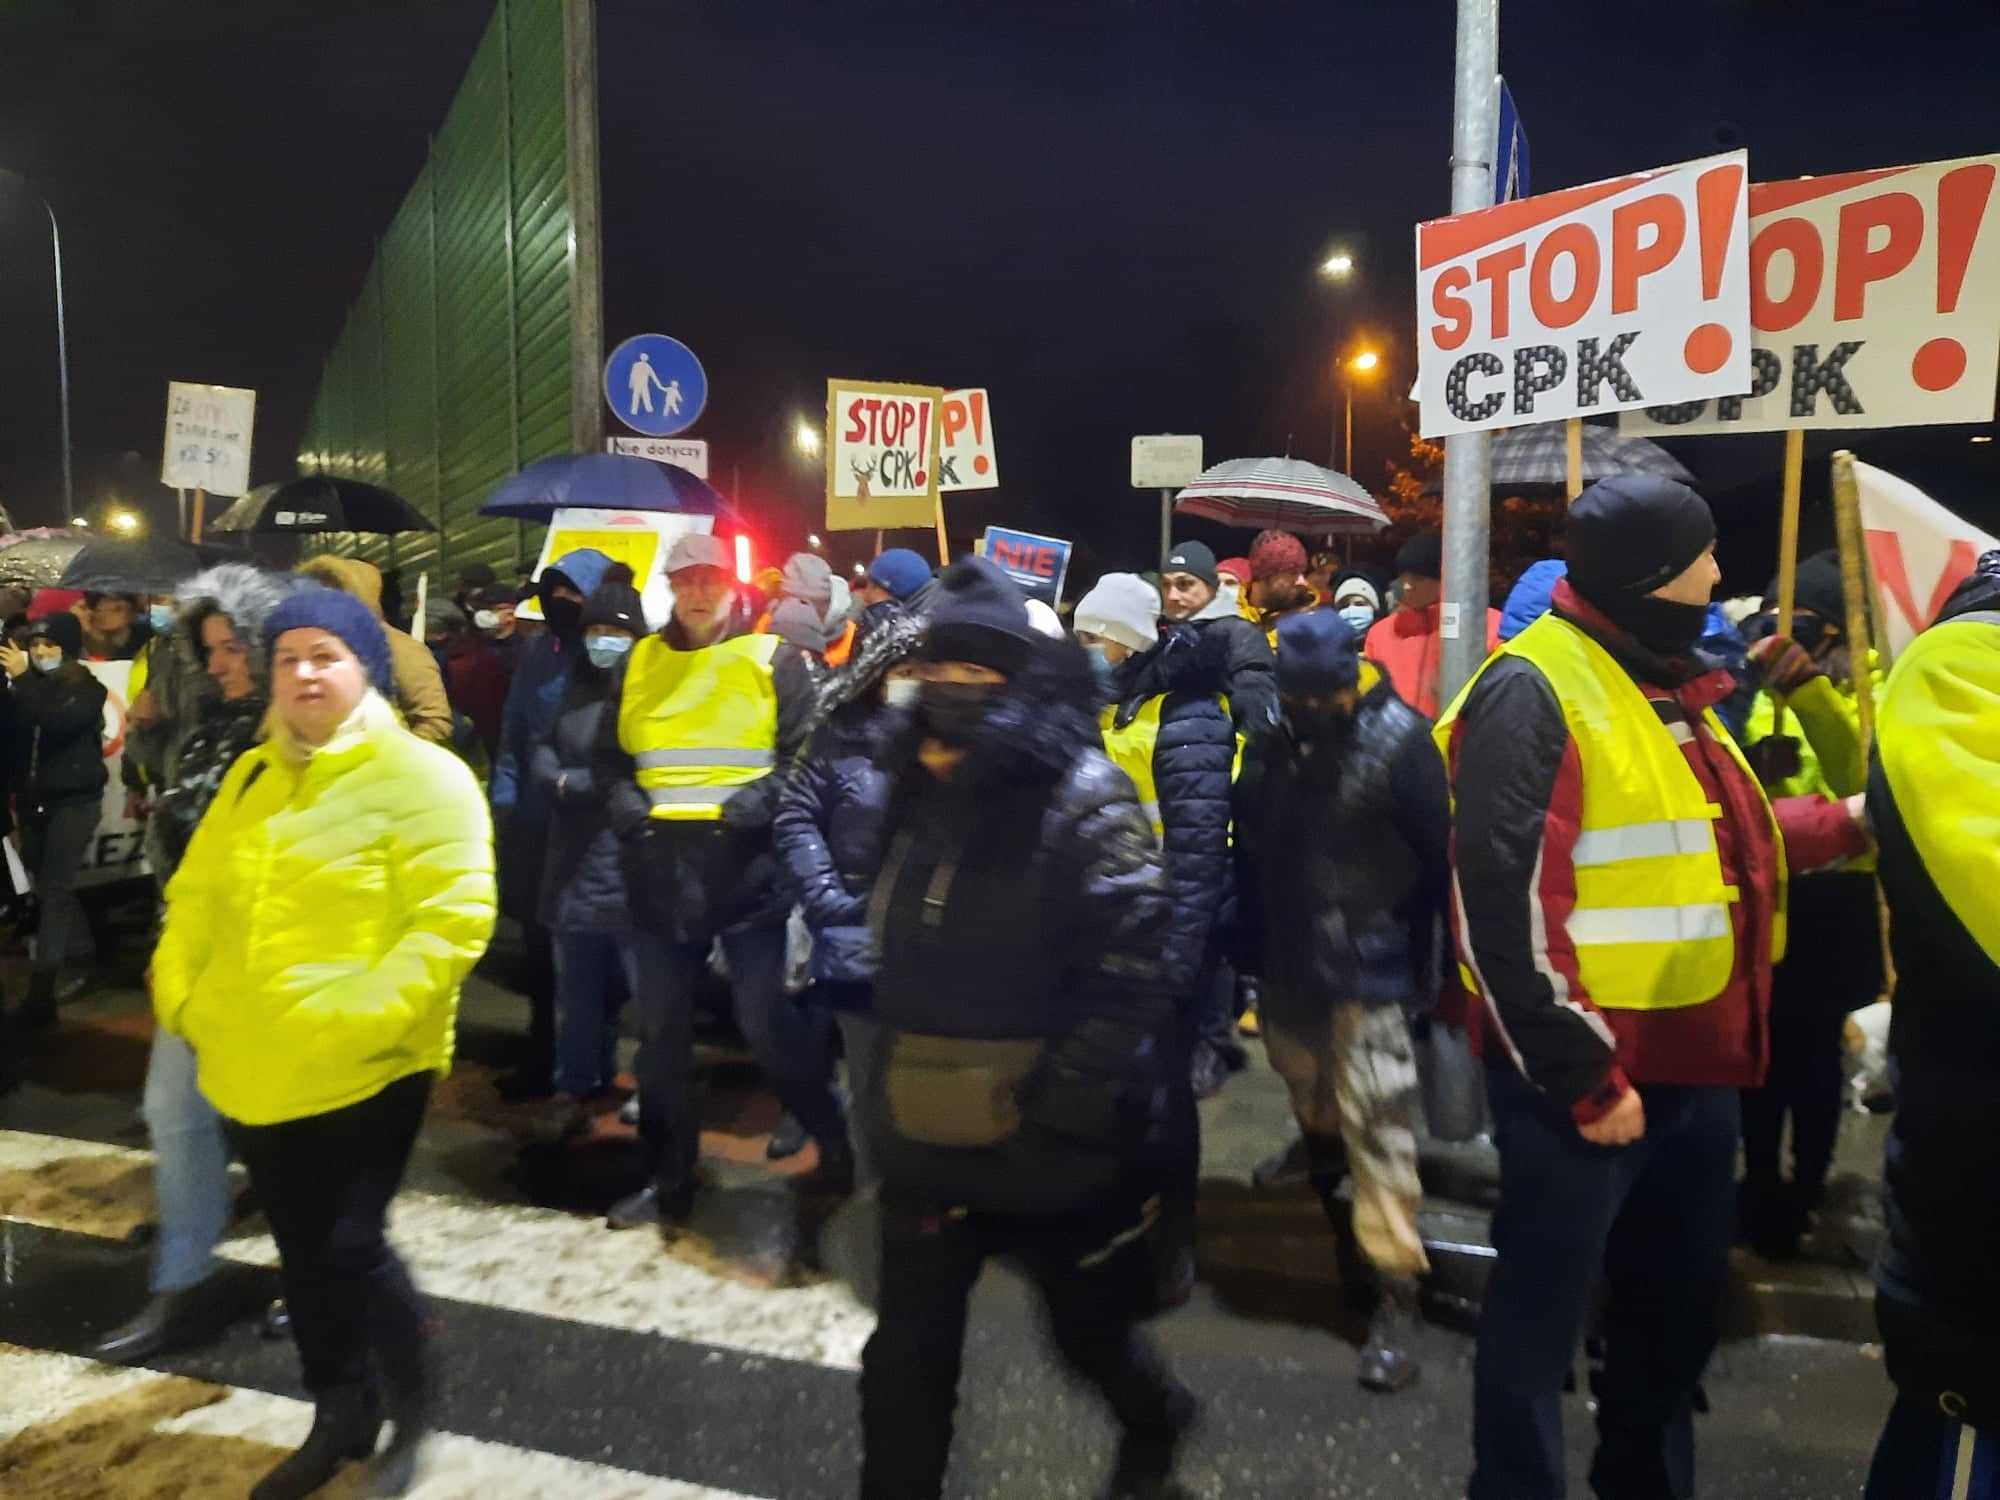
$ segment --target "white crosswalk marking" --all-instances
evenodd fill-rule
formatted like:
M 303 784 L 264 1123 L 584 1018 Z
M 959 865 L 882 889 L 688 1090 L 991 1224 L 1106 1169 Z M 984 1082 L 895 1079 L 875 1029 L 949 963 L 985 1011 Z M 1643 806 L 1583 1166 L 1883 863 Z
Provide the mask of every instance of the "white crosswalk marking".
M 188 1454 L 170 1440 L 178 1435 L 236 1441 L 216 1451 L 242 1467 L 266 1467 L 303 1441 L 312 1421 L 307 1402 L 231 1387 L 219 1402 L 197 1394 L 168 1406 L 209 1402 L 153 1421 L 143 1410 L 147 1394 L 199 1385 L 146 1371 L 103 1366 L 83 1359 L 0 1344 L 0 1466 L 26 1486 L 39 1478 L 31 1467 L 23 1474 L 12 1465 L 41 1463 L 45 1470 L 93 1461 L 88 1443 L 107 1443 L 117 1451 L 115 1469 L 129 1487 L 93 1489 L 92 1493 L 120 1497 L 153 1494 L 166 1477 L 148 1480 L 149 1467 L 202 1461 L 208 1454 Z M 408 1493 L 414 1500 L 757 1500 L 736 1492 L 654 1477 L 497 1443 L 444 1434 L 427 1446 L 422 1481 Z M 46 1429 L 84 1410 L 104 1418 L 95 1432 L 76 1432 L 70 1445 Z M 132 1410 L 122 1425 L 116 1415 L 122 1403 Z M 254 1444 L 271 1451 L 239 1450 L 236 1443 Z
M 393 1208 L 390 1235 L 424 1293 L 519 1312 L 663 1336 L 753 1354 L 854 1371 L 875 1319 L 842 1282 L 772 1288 L 727 1276 L 663 1248 L 657 1235 L 643 1233 L 611 1234 L 596 1220 L 528 1206 L 483 1204 L 425 1193 L 404 1192 Z M 115 1160 L 148 1167 L 151 1152 L 32 1132 L 0 1131 L 0 1175 L 19 1183 L 22 1173 L 48 1175 L 58 1162 Z M 89 1233 L 105 1233 L 103 1203 L 53 1188 L 47 1192 L 12 1192 L 0 1198 L 0 1218 Z M 276 1250 L 267 1235 L 225 1241 L 220 1253 L 243 1264 L 276 1265 Z

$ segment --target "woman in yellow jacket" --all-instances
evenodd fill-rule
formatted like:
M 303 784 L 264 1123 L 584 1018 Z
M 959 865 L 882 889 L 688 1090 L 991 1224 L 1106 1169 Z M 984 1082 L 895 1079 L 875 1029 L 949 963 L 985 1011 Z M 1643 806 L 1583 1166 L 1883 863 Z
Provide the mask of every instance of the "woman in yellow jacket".
M 344 1460 L 372 1455 L 386 1409 L 393 1440 L 369 1465 L 369 1493 L 404 1494 L 435 1404 L 422 1307 L 407 1272 L 384 1237 L 386 1214 L 414 1147 L 434 1074 L 449 1069 L 458 986 L 488 943 L 495 916 L 492 840 L 485 800 L 463 762 L 408 732 L 383 694 L 394 678 L 382 626 L 361 602 L 330 589 L 307 588 L 279 605 L 263 627 L 273 671 L 270 739 L 241 756 L 226 776 L 166 892 L 167 916 L 151 974 L 158 1022 L 193 1046 L 200 1089 L 224 1119 L 275 1234 L 296 1343 L 317 1410 L 309 1439 L 253 1490 L 253 1500 L 295 1500 L 325 1484 Z M 369 1376 L 371 1353 L 382 1376 L 379 1398 Z

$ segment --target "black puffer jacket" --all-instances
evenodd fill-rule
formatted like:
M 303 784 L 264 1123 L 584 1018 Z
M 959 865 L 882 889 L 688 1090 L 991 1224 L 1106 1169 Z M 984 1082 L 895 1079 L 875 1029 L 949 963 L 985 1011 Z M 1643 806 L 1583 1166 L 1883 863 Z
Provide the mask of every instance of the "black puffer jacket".
M 103 751 L 104 708 L 108 694 L 104 684 L 79 662 L 77 648 L 81 632 L 74 617 L 65 615 L 37 621 L 28 631 L 28 640 L 50 639 L 64 646 L 65 660 L 54 672 L 44 673 L 31 668 L 13 681 L 11 689 L 15 708 L 15 791 L 24 808 L 99 798 L 108 780 Z
M 1275 653 L 1263 628 L 1245 618 L 1220 595 L 1189 621 L 1204 635 L 1219 638 L 1223 643 L 1225 680 L 1232 718 L 1238 732 L 1252 738 L 1269 730 L 1278 719 L 1278 694 Z
M 268 707 L 268 699 L 261 691 L 241 699 L 210 698 L 199 704 L 199 722 L 176 749 L 172 777 L 161 793 L 159 808 L 149 825 L 149 856 L 160 860 L 153 872 L 163 886 L 180 864 L 195 831 L 234 762 L 257 741 Z
M 1443 764 L 1430 740 L 1428 721 L 1401 701 L 1386 677 L 1361 699 L 1344 738 L 1304 744 L 1288 719 L 1250 746 L 1238 788 L 1237 847 L 1247 873 L 1241 903 L 1248 965 L 1265 979 L 1266 1005 L 1275 1020 L 1349 1000 L 1377 1003 L 1429 1002 L 1435 985 L 1439 927 L 1449 890 L 1449 806 Z
M 855 1058 L 856 1112 L 888 1197 L 1018 1215 L 1074 1212 L 1151 1181 L 1173 1007 L 1160 955 L 1169 914 L 1157 851 L 1129 779 L 1104 757 L 1092 708 L 1096 690 L 1083 652 L 1069 640 L 1047 640 L 995 700 L 967 758 L 945 782 L 919 762 L 920 729 L 888 745 L 882 761 L 893 782 L 883 867 L 870 896 L 869 917 L 881 943 L 873 1031 Z
M 594 773 L 595 748 L 613 677 L 580 654 L 573 662 L 551 731 L 530 753 L 528 779 L 537 799 L 548 806 L 537 920 L 552 930 L 624 931 L 633 926 L 618 838 L 612 829 L 605 798 Z
M 1165 952 L 1173 982 L 1184 997 L 1190 995 L 1231 887 L 1231 789 L 1236 735 L 1220 698 L 1226 687 L 1227 638 L 1184 625 L 1170 626 L 1158 645 L 1120 664 L 1114 679 L 1113 729 L 1129 726 L 1151 699 L 1164 697 L 1152 763 L 1172 917 Z

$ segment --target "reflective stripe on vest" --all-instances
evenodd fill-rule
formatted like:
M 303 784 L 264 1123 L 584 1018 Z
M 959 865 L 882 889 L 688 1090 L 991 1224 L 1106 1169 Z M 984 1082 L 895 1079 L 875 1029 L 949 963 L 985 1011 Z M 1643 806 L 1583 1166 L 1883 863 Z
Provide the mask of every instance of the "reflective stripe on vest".
M 654 634 L 639 641 L 631 652 L 619 705 L 618 743 L 634 759 L 638 784 L 648 797 L 651 818 L 675 821 L 719 820 L 726 804 L 737 791 L 770 773 L 777 759 L 777 701 L 772 662 L 781 641 L 772 635 L 745 635 L 697 650 L 679 651 Z
M 1577 902 L 1566 923 L 1584 991 L 1602 1009 L 1668 1009 L 1704 1004 L 1720 995 L 1735 967 L 1735 941 L 1729 909 L 1739 892 L 1725 884 L 1713 826 L 1723 812 L 1706 794 L 1680 746 L 1693 736 L 1689 726 L 1665 724 L 1646 695 L 1610 654 L 1583 630 L 1549 613 L 1501 648 L 1489 662 L 1511 654 L 1533 663 L 1553 688 L 1579 759 L 1582 800 L 1580 827 L 1572 858 Z M 1778 897 L 1772 945 L 1774 963 L 1786 947 L 1784 842 L 1765 802 L 1778 863 Z M 1759 783 L 1713 711 L 1703 714 L 1708 733 L 1731 756 L 1751 785 Z M 1473 685 L 1469 684 L 1435 727 L 1436 743 L 1449 756 L 1453 725 Z M 1460 963 L 1467 986 L 1484 993 L 1471 966 Z

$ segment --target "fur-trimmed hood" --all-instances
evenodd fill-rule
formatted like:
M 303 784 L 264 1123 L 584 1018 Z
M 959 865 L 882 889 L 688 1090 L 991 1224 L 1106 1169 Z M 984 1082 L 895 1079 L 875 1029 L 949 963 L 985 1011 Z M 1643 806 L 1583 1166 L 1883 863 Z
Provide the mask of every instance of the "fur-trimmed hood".
M 248 649 L 251 672 L 261 692 L 269 689 L 269 662 L 263 639 L 264 623 L 284 599 L 301 586 L 293 575 L 272 572 L 246 564 L 225 563 L 203 570 L 178 585 L 180 608 L 178 625 L 197 660 L 201 657 L 200 630 L 206 617 L 217 612 L 227 617 Z

